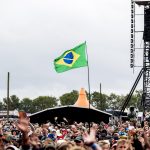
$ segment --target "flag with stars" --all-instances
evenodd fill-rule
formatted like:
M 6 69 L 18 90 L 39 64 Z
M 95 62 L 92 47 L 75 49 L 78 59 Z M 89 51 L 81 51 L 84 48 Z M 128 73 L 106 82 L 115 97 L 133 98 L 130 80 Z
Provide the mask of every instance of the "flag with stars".
M 54 60 L 54 64 L 56 72 L 60 73 L 63 72 L 67 71 L 71 69 L 87 66 L 88 64 L 86 56 L 86 43 L 83 43 L 71 49 L 66 51 L 60 56 Z

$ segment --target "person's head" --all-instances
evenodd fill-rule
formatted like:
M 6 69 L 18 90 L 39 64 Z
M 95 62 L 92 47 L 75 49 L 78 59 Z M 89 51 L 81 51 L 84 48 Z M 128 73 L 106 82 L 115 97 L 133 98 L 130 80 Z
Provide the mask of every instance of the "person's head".
M 79 146 L 74 146 L 69 149 L 71 150 L 87 150 L 83 147 Z
M 118 133 L 114 133 L 113 138 L 115 141 L 119 140 L 119 134 Z
M 130 126 L 134 126 L 134 122 L 132 121 L 130 121 Z
M 19 150 L 16 146 L 12 145 L 8 145 L 10 146 L 6 147 L 6 150 Z
M 54 143 L 50 143 L 50 144 L 45 145 L 45 149 L 43 150 L 55 150 L 56 148 Z
M 45 135 L 49 134 L 48 133 L 48 130 L 45 128 L 42 129 L 42 134 Z
M 116 150 L 132 150 L 133 149 L 131 144 L 129 140 L 124 139 L 120 139 L 117 143 L 117 145 Z
M 35 132 L 39 137 L 41 133 L 41 128 L 37 128 L 36 127 Z
M 142 128 L 138 128 L 136 132 L 138 136 L 142 137 L 144 133 L 144 130 Z
M 66 129 L 64 127 L 62 130 L 61 128 L 61 132 L 64 136 L 65 135 L 68 133 Z
M 72 124 L 71 129 L 73 132 L 77 131 L 77 129 L 75 125 L 73 125 Z
M 61 143 L 57 143 L 56 149 L 59 150 L 67 150 L 71 148 L 73 146 L 67 143 L 69 142 L 63 142 Z
M 147 125 L 148 125 L 148 121 L 144 121 L 144 126 Z
M 38 137 L 38 134 L 34 133 L 33 133 L 29 136 L 32 142 L 33 141 L 34 141 L 38 143 L 39 142 L 40 144 L 40 141 Z
M 123 125 L 124 128 L 128 128 L 128 123 L 126 121 Z
M 75 142 L 77 146 L 83 146 L 84 144 L 83 138 L 81 136 L 77 136 L 74 141 Z
M 107 133 L 113 134 L 114 130 L 112 127 L 108 127 L 107 131 L 109 132 Z
M 149 126 L 147 125 L 144 126 L 144 131 L 148 131 L 149 130 Z
M 106 137 L 107 135 L 107 129 L 106 131 L 105 129 L 101 131 L 101 137 Z
M 55 126 L 55 130 L 58 130 L 58 126 Z
M 54 135 L 56 135 L 56 130 L 54 129 L 53 128 L 51 133 Z
M 112 145 L 111 150 L 116 150 L 117 144 L 118 143 L 116 143 Z
M 18 134 L 17 133 L 14 129 L 12 132 L 12 136 L 13 134 L 14 136 Z
M 136 123 L 136 127 L 139 128 L 141 128 L 141 124 L 140 123 Z
M 110 143 L 106 141 L 100 141 L 99 144 L 102 149 L 103 150 L 109 150 L 110 148 Z

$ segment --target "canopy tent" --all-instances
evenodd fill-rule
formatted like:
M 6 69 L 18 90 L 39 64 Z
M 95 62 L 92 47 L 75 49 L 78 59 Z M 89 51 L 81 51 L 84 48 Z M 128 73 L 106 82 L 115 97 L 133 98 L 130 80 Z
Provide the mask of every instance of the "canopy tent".
M 109 122 L 109 117 L 112 115 L 106 112 L 102 111 L 101 111 L 95 108 L 91 105 L 87 99 L 87 97 L 84 89 L 82 88 L 81 88 L 78 99 L 74 105 L 64 106 L 60 107 L 50 108 L 44 110 L 30 115 L 30 119 L 32 123 L 43 123 L 48 121 L 53 122 L 55 122 L 56 117 L 57 119 L 57 121 L 61 122 L 65 120 L 64 118 L 66 118 L 70 124 L 71 123 L 74 121 L 81 122 L 95 122 L 99 123 L 99 122 L 103 121 L 107 123 Z

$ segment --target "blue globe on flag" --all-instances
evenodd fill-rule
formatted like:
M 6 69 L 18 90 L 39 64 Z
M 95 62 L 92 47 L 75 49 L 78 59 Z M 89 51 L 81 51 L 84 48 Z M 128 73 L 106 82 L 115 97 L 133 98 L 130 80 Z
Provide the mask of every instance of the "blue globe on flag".
M 73 62 L 74 56 L 72 52 L 70 52 L 66 54 L 63 59 L 65 63 L 70 64 Z

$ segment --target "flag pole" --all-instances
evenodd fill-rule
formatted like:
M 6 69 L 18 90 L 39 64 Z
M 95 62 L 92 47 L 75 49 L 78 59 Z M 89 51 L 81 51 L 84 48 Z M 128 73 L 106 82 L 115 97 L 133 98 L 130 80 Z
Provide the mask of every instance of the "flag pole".
M 9 85 L 10 73 L 8 71 L 7 80 L 7 121 L 9 121 Z
M 89 68 L 88 55 L 86 42 L 85 40 L 85 46 L 87 59 L 87 64 L 88 78 L 88 86 L 89 96 L 88 94 L 89 100 L 89 112 L 90 110 L 91 97 L 90 86 L 90 73 Z M 89 122 L 89 132 L 90 130 L 90 120 Z

